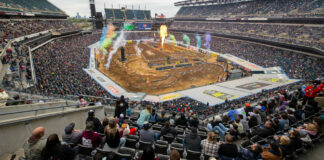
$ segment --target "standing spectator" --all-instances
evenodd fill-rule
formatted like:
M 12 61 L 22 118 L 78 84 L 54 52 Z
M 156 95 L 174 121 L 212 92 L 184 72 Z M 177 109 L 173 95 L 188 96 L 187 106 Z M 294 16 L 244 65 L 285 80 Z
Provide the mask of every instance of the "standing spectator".
M 101 133 L 103 133 L 104 128 L 103 127 L 99 119 L 95 117 L 95 112 L 94 110 L 90 110 L 88 113 L 88 118 L 86 120 L 86 125 L 88 122 L 92 122 L 94 126 L 93 130 L 96 132 Z
M 239 115 L 238 111 L 235 110 L 234 105 L 229 112 L 227 114 L 228 117 L 230 117 L 231 121 L 234 121 L 237 115 L 238 116 Z
M 238 150 L 236 144 L 233 144 L 233 139 L 231 135 L 229 134 L 228 133 L 225 137 L 225 143 L 224 143 L 220 145 L 218 153 L 221 160 L 234 159 L 238 157 Z
M 188 150 L 190 150 L 200 152 L 201 150 L 201 139 L 197 132 L 197 128 L 192 127 L 190 133 L 185 136 L 184 141 L 184 147 Z
M 43 127 L 38 127 L 33 130 L 32 135 L 23 145 L 24 152 L 26 160 L 40 160 L 41 158 L 41 153 L 46 144 L 46 139 L 44 140 L 40 139 L 44 136 L 45 130 L 45 128 Z
M 214 132 L 209 132 L 208 135 L 207 139 L 203 140 L 202 140 L 201 144 L 202 142 L 202 154 L 206 155 L 210 157 L 218 157 L 218 154 L 219 144 L 217 144 L 216 136 Z
M 150 117 L 152 113 L 152 109 L 151 106 L 148 105 L 145 110 L 142 110 L 140 114 L 140 116 L 137 121 L 137 125 L 139 129 L 141 129 L 145 121 L 149 121 Z
M 116 103 L 115 113 L 114 117 L 118 117 L 119 119 L 120 115 L 121 114 L 126 115 L 126 108 L 128 108 L 128 104 L 125 100 L 123 94 L 118 101 Z
M 62 134 L 62 138 L 63 142 L 75 144 L 73 145 L 77 145 L 81 140 L 81 134 L 79 130 L 74 130 L 75 124 L 76 123 L 70 123 L 69 125 L 65 127 L 64 133 Z
M 197 128 L 199 124 L 199 121 L 195 113 L 190 121 L 189 119 L 189 125 L 190 127 L 194 127 Z
M 86 107 L 87 103 L 87 102 L 84 98 L 83 96 L 79 96 L 79 105 L 77 106 L 82 107 Z
M 249 113 L 252 112 L 253 112 L 253 107 L 251 107 L 249 103 L 245 103 L 245 107 L 244 110 L 246 114 L 246 116 L 249 116 Z
M 48 138 L 45 146 L 41 153 L 42 160 L 69 160 L 74 159 L 75 155 L 74 151 L 68 146 L 63 144 L 63 146 L 61 143 L 59 139 L 57 134 L 51 134 Z
M 87 122 L 85 130 L 83 131 L 81 135 L 82 141 L 82 145 L 89 146 L 87 147 L 97 148 L 101 142 L 102 141 L 102 137 L 100 135 L 93 131 L 94 126 L 92 122 Z

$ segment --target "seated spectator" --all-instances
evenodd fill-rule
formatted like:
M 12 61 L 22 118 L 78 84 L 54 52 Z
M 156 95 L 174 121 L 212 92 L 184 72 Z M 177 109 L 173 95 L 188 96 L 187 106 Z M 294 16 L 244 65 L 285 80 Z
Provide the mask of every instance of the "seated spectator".
M 261 152 L 262 154 L 262 148 L 259 144 L 255 143 L 256 144 L 251 145 L 251 149 L 245 148 L 241 148 L 239 152 L 239 153 L 241 160 L 258 160 L 262 159 Z
M 82 132 L 81 137 L 82 141 L 82 145 L 89 146 L 87 147 L 97 148 L 101 142 L 102 141 L 102 137 L 100 135 L 93 131 L 94 126 L 93 123 L 94 122 L 88 122 L 86 125 L 86 127 L 84 131 Z
M 254 109 L 253 112 L 250 113 L 251 118 L 252 117 L 255 117 L 257 121 L 257 125 L 263 124 L 262 123 L 262 119 L 259 113 L 259 109 Z
M 130 117 L 132 113 L 132 109 L 129 105 L 126 110 L 126 116 L 129 117 Z
M 143 125 L 143 127 L 140 131 L 139 135 L 140 139 L 140 141 L 154 143 L 155 141 L 155 134 L 153 130 L 151 129 L 151 125 L 147 122 L 146 121 Z
M 119 126 L 119 132 L 121 137 L 126 138 L 127 138 L 128 134 L 129 136 L 130 130 L 129 126 L 124 120 L 124 122 L 121 126 L 120 128 Z
M 225 135 L 225 134 L 229 129 L 225 127 L 222 123 L 219 123 L 219 125 L 214 127 L 216 128 L 216 129 L 224 139 Z
M 239 116 L 241 125 L 243 126 L 243 132 L 241 133 L 246 133 L 249 129 L 248 121 L 244 119 L 243 115 L 241 113 Z
M 158 121 L 158 116 L 155 109 L 152 109 L 152 113 L 150 117 L 149 122 L 154 123 Z
M 236 118 L 234 122 L 232 123 L 236 125 L 237 125 L 237 129 L 239 134 L 245 133 L 244 132 L 242 123 L 240 123 L 240 118 L 238 118 L 240 117 Z
M 289 122 L 288 117 L 286 113 L 284 113 L 280 115 L 279 124 L 279 130 L 282 131 L 287 128 L 289 127 Z
M 76 145 L 81 142 L 81 134 L 79 130 L 74 130 L 75 124 L 76 123 L 70 123 L 69 125 L 65 127 L 64 133 L 62 134 L 62 138 L 63 142 L 70 143 L 74 145 Z
M 234 105 L 229 112 L 227 114 L 228 117 L 230 117 L 231 121 L 234 121 L 236 117 L 236 116 L 240 115 L 239 114 L 237 110 L 235 110 Z
M 1 103 L 0 101 L 0 107 L 2 107 L 6 105 L 6 102 L 9 97 L 7 93 L 6 93 L 4 89 L 0 88 L 0 99 Z
M 165 135 L 176 137 L 177 133 L 177 131 L 172 127 L 171 127 L 169 122 L 166 122 L 164 126 L 164 127 L 161 128 L 161 136 L 160 134 L 161 137 Z
M 319 134 L 323 134 L 324 132 L 324 120 L 318 117 L 314 117 L 313 122 L 313 123 L 316 127 Z
M 104 133 L 104 129 L 99 119 L 95 117 L 95 112 L 94 110 L 90 110 L 88 113 L 88 118 L 86 120 L 86 125 L 88 122 L 92 122 L 94 126 L 93 130 L 96 132 L 100 133 Z
M 272 127 L 272 123 L 269 121 L 268 120 L 265 124 L 265 127 L 260 127 L 253 131 L 252 130 L 252 135 L 257 135 L 263 138 L 265 138 L 269 136 L 274 134 L 274 129 Z
M 102 125 L 104 129 L 105 129 L 109 122 L 109 119 L 108 118 L 104 118 L 103 122 L 102 120 Z
M 123 147 L 125 143 L 126 140 L 124 138 L 120 138 L 120 135 L 118 130 L 117 127 L 116 121 L 113 119 L 109 120 L 109 121 L 108 125 L 105 130 L 105 141 L 108 147 L 108 151 L 117 151 L 120 146 Z
M 315 125 L 311 123 L 310 123 L 308 124 L 307 124 L 303 126 L 298 127 L 297 130 L 299 131 L 300 135 L 307 135 L 305 134 L 310 135 L 308 136 L 312 139 L 316 138 L 317 134 L 317 129 Z
M 174 112 L 173 111 L 172 116 L 169 117 L 169 120 L 170 126 L 175 126 L 176 118 L 176 113 Z
M 225 137 L 225 143 L 220 144 L 218 152 L 220 159 L 223 160 L 236 159 L 238 156 L 238 149 L 236 145 L 237 144 L 233 144 L 233 137 L 229 134 L 228 133 Z
M 170 156 L 169 160 L 180 160 L 181 158 L 180 153 L 176 150 L 173 149 L 170 154 Z
M 279 145 L 279 146 L 282 151 L 282 155 L 284 158 L 287 154 L 288 155 L 292 154 L 294 150 L 293 149 L 291 145 L 290 144 L 291 142 L 289 137 L 284 135 L 279 138 L 281 139 L 278 139 L 275 135 L 274 139 L 277 141 L 279 140 Z
M 160 160 L 157 158 L 155 158 L 155 155 L 153 147 L 147 147 L 143 149 L 143 153 L 142 156 L 141 156 L 136 160 Z
M 95 101 L 95 106 L 102 106 L 102 104 L 99 98 L 98 97 Z
M 212 118 L 214 119 L 207 124 L 207 128 L 209 132 L 213 132 L 217 130 L 216 129 L 215 127 L 217 126 L 222 122 L 220 117 L 218 116 Z
M 185 136 L 184 141 L 184 147 L 188 150 L 190 150 L 200 152 L 201 150 L 201 139 L 197 132 L 197 128 L 192 127 L 190 133 Z
M 229 132 L 231 135 L 232 136 L 234 137 L 232 138 L 238 138 L 239 134 L 238 127 L 236 124 L 233 124 L 231 130 L 230 128 Z
M 25 158 L 27 160 L 37 160 L 41 159 L 41 153 L 46 144 L 47 139 L 40 139 L 44 136 L 45 130 L 45 128 L 43 127 L 38 127 L 34 129 L 32 133 L 32 135 L 28 140 L 27 139 L 23 145 L 24 152 Z
M 289 135 L 290 141 L 291 139 L 290 145 L 293 149 L 291 150 L 295 150 L 298 149 L 302 147 L 302 140 L 300 139 L 300 135 L 298 131 L 296 130 L 291 130 L 289 131 Z
M 278 144 L 273 141 L 272 140 L 269 144 L 269 147 L 267 147 L 263 148 L 263 150 L 261 154 L 263 160 L 281 160 L 283 156 L 282 157 L 282 152 Z
M 74 151 L 68 146 L 66 145 L 62 145 L 59 139 L 57 134 L 51 134 L 48 138 L 45 146 L 41 153 L 41 159 L 44 160 L 69 160 L 74 159 L 75 155 Z
M 79 105 L 77 106 L 82 107 L 86 107 L 87 103 L 87 102 L 84 98 L 83 96 L 79 96 Z
M 139 129 L 141 129 L 145 121 L 146 121 L 148 122 L 152 113 L 152 109 L 151 106 L 148 105 L 144 111 L 143 109 L 140 113 L 140 116 L 137 121 L 137 125 Z
M 196 115 L 194 114 L 191 120 L 189 120 L 189 125 L 190 127 L 194 127 L 197 128 L 199 124 L 199 121 Z
M 157 117 L 157 121 L 161 123 L 164 123 L 169 120 L 166 116 L 165 113 L 166 115 L 165 111 L 162 111 L 161 116 L 159 116 Z
M 181 117 L 176 120 L 176 125 L 187 126 L 187 120 L 184 114 L 183 113 L 179 116 Z
M 202 143 L 202 154 L 206 155 L 210 157 L 218 157 L 218 153 L 219 145 L 217 142 L 215 133 L 213 132 L 209 132 L 208 135 L 207 139 L 203 140 L 202 139 L 201 145 Z

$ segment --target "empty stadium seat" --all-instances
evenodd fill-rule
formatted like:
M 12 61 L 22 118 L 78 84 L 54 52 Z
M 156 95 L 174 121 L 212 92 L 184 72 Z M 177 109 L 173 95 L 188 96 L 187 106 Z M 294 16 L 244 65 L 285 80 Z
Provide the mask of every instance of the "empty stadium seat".
M 161 160 L 169 160 L 169 156 L 167 155 L 158 154 L 157 157 L 158 158 Z
M 92 156 L 91 153 L 93 150 L 93 148 L 91 147 L 79 144 L 78 146 L 79 148 L 79 153 L 87 156 Z
M 138 144 L 139 147 L 138 148 L 142 150 L 147 147 L 151 147 L 153 144 L 149 142 L 147 142 L 139 141 Z
M 168 135 L 164 135 L 163 138 L 163 140 L 167 141 L 169 144 L 173 142 L 175 138 L 172 136 Z
M 136 141 L 136 139 L 126 138 L 126 142 L 125 146 L 131 148 L 136 148 L 137 139 Z
M 180 154 L 181 157 L 183 157 L 184 147 L 183 149 L 183 144 L 177 143 L 172 143 L 170 149 L 173 150 L 173 149 L 177 150 Z
M 189 160 L 199 160 L 201 155 L 201 152 L 191 151 L 192 150 L 187 150 L 187 154 L 186 159 Z
M 163 154 L 167 154 L 168 145 L 166 144 L 155 144 L 155 153 Z
M 106 151 L 102 149 L 98 148 L 96 149 L 98 154 L 99 152 L 103 157 L 107 157 L 107 159 L 111 159 L 115 158 L 115 152 L 110 151 Z

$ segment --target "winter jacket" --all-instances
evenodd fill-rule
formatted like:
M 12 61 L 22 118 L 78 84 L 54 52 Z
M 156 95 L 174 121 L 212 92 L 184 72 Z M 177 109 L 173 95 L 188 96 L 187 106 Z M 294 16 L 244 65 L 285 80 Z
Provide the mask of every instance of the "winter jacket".
M 42 139 L 44 140 L 40 140 L 29 142 L 31 141 L 27 140 L 26 141 L 23 145 L 24 152 L 26 160 L 40 160 L 41 158 L 41 153 L 46 144 L 47 139 Z
M 274 151 L 268 148 L 263 148 L 263 152 L 261 153 L 263 160 L 281 160 L 282 158 L 282 152 L 280 148 L 279 151 Z
M 189 150 L 200 152 L 201 152 L 201 140 L 200 135 L 199 137 L 196 133 L 192 134 L 194 133 L 189 133 L 191 134 L 186 135 L 184 139 L 184 143 L 185 147 Z

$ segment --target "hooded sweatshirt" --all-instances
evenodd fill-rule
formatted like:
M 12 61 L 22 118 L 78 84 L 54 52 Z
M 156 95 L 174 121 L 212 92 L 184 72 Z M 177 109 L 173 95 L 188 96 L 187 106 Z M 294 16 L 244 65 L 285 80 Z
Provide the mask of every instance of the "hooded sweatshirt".
M 189 150 L 200 152 L 201 150 L 201 140 L 200 136 L 197 135 L 197 133 L 191 133 L 187 135 L 186 134 L 184 141 L 185 147 Z

